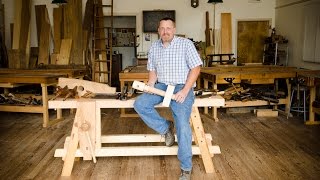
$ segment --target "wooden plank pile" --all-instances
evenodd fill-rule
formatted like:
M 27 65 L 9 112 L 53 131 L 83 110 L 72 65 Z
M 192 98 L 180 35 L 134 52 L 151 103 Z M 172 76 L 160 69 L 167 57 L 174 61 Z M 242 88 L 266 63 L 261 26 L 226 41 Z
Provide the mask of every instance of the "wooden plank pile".
M 285 98 L 286 97 L 285 93 L 281 91 L 275 92 L 274 91 L 269 89 L 264 86 L 260 87 L 258 86 L 254 86 L 246 87 L 240 84 L 236 84 L 229 87 L 224 90 L 224 92 L 223 97 L 226 101 L 231 100 L 246 102 L 246 101 L 259 100 L 265 100 L 272 103 L 279 103 L 279 99 L 281 98 Z
M 8 50 L 8 54 L 9 68 L 25 69 L 34 68 L 40 65 L 59 65 L 80 64 L 84 64 L 83 55 L 84 49 L 82 25 L 82 1 L 74 0 L 69 0 L 67 4 L 53 9 L 53 22 L 50 22 L 48 10 L 46 5 L 35 5 L 37 39 L 38 47 L 30 47 L 30 24 L 32 1 L 30 0 L 15 0 L 15 18 L 13 28 L 12 45 L 12 49 Z

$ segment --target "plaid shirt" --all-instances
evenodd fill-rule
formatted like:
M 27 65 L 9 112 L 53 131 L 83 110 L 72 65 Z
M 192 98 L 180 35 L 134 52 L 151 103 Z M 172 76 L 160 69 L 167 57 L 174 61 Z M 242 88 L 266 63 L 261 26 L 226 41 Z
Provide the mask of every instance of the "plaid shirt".
M 173 40 L 166 49 L 163 45 L 161 39 L 160 39 L 153 43 L 149 51 L 148 56 L 148 60 L 147 69 L 150 71 L 156 71 L 158 83 L 159 82 L 172 85 L 181 84 L 185 84 L 190 70 L 191 69 L 196 67 L 202 65 L 202 60 L 201 60 L 197 51 L 193 43 L 188 39 L 174 36 Z

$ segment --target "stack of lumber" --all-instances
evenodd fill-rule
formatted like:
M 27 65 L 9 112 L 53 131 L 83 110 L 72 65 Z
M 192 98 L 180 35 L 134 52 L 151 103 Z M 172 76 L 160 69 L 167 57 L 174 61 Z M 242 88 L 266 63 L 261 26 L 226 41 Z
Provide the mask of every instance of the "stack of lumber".
M 38 47 L 30 47 L 30 39 L 35 39 L 30 37 L 30 24 L 31 12 L 33 4 L 31 0 L 15 0 L 15 18 L 13 26 L 12 47 L 8 52 L 9 68 L 24 68 L 22 69 L 31 68 L 35 68 L 39 65 L 48 65 L 53 64 L 58 65 L 83 64 L 83 44 L 82 17 L 82 1 L 74 0 L 68 0 L 68 3 L 62 7 L 53 8 L 53 22 L 50 22 L 48 10 L 46 5 L 35 5 L 36 24 L 37 34 L 37 39 Z

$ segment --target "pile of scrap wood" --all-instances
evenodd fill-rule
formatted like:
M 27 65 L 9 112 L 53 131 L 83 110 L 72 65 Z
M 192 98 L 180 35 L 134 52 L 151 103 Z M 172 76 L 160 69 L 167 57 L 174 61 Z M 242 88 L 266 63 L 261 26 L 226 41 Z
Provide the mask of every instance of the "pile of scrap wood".
M 285 93 L 281 91 L 275 92 L 274 91 L 264 87 L 248 87 L 240 86 L 240 84 L 237 84 L 224 90 L 224 94 L 223 97 L 227 100 L 243 101 L 243 102 L 247 101 L 258 100 L 265 100 L 274 103 L 279 103 L 279 99 L 285 97 L 286 95 Z
M 8 67 L 20 69 L 36 68 L 39 65 L 44 65 L 53 64 L 57 65 L 82 64 L 86 60 L 83 52 L 86 52 L 87 48 L 84 44 L 88 42 L 88 41 L 83 31 L 82 24 L 82 1 L 74 0 L 68 0 L 68 3 L 63 6 L 59 6 L 48 11 L 47 7 L 47 3 L 43 2 L 36 5 L 30 0 L 16 0 L 14 8 L 15 13 L 13 26 L 11 30 L 12 32 L 12 47 L 8 47 Z M 32 29 L 31 16 L 35 12 L 37 40 L 38 47 L 31 47 L 33 36 L 35 34 L 30 31 Z M 49 17 L 52 17 L 51 22 Z
M 0 94 L 0 104 L 18 105 L 42 105 L 42 101 L 40 98 L 39 100 L 31 96 L 26 97 L 22 96 L 23 95 L 8 93 L 10 94 Z

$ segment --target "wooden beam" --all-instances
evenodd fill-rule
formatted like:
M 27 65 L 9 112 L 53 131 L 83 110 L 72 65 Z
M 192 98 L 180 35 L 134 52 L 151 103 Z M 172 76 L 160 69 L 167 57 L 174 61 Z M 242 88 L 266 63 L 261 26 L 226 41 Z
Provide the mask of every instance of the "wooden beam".
M 68 65 L 70 60 L 70 55 L 72 48 L 72 39 L 62 39 L 61 44 L 60 52 L 58 56 L 55 64 L 62 65 Z
M 54 48 L 54 53 L 58 53 L 57 54 L 60 52 L 61 40 L 63 36 L 63 7 L 58 7 L 60 8 L 53 8 L 53 30 Z
M 164 142 L 165 140 L 163 137 L 161 140 L 161 135 L 157 134 L 130 134 L 122 135 L 124 134 L 119 135 L 113 134 L 115 135 L 105 135 L 101 137 L 101 143 L 134 143 L 153 142 Z M 212 135 L 210 134 L 205 134 L 206 139 L 211 141 L 212 139 Z M 175 140 L 177 140 L 177 137 L 175 137 Z M 192 141 L 194 141 L 194 138 L 192 138 Z
M 95 152 L 96 157 L 101 157 L 122 156 L 154 156 L 159 155 L 157 156 L 168 155 L 177 155 L 178 150 L 178 146 L 164 147 L 166 146 L 122 146 L 120 147 L 103 147 Z M 221 154 L 221 151 L 219 146 L 210 146 L 209 149 L 210 154 Z M 55 157 L 64 157 L 66 153 L 66 149 L 56 149 L 54 156 Z M 200 148 L 196 146 L 192 146 L 192 154 L 196 155 L 200 155 Z M 75 153 L 75 157 L 83 157 L 83 153 L 78 149 Z
M 45 9 L 40 12 L 45 11 L 43 12 L 44 14 L 42 18 L 41 17 L 41 21 L 42 21 L 40 26 L 41 26 L 40 30 L 39 45 L 38 43 L 39 49 L 38 64 L 49 64 L 49 45 L 50 41 L 51 27 L 49 17 L 47 10 L 47 8 L 42 7 L 40 7 Z
M 195 136 L 196 141 L 198 144 L 205 169 L 207 173 L 213 173 L 215 172 L 211 156 L 209 147 L 207 143 L 205 135 L 203 126 L 201 120 L 198 108 L 197 107 L 193 107 L 192 110 L 191 117 L 190 117 L 192 125 L 194 128 L 193 129 Z
M 277 111 L 270 109 L 258 109 L 254 110 L 256 111 L 256 116 L 259 117 L 278 117 L 278 111 Z
M 70 56 L 70 63 L 79 64 L 83 64 L 83 46 L 82 48 L 83 43 L 83 39 L 82 34 L 83 36 L 82 29 L 82 1 L 76 0 L 68 0 L 68 4 L 64 5 L 63 24 L 64 22 L 63 29 L 64 27 L 63 35 L 63 39 L 67 38 L 72 39 L 73 43 L 73 47 Z
M 228 53 L 232 53 L 232 26 L 231 13 L 221 13 L 221 53 L 223 54 Z
M 43 22 L 42 25 L 41 29 L 39 45 L 39 49 L 38 64 L 45 64 L 45 65 L 49 64 L 49 52 L 50 34 L 50 29 L 51 31 L 50 23 L 48 22 Z
M 116 99 L 91 99 L 92 101 L 96 101 L 97 105 L 97 107 L 102 108 L 133 108 L 133 106 L 135 99 L 130 99 L 123 101 Z M 211 107 L 215 106 L 219 107 L 225 105 L 225 100 L 220 96 L 211 96 L 213 97 L 205 98 L 196 98 L 194 103 L 193 106 L 196 107 Z M 63 99 L 57 99 L 55 100 L 50 100 L 49 103 L 49 109 L 53 109 L 58 108 L 64 109 L 77 108 L 77 100 L 75 99 L 71 99 L 63 101 Z M 264 101 L 263 100 L 264 104 L 268 105 L 268 102 Z M 164 107 L 161 105 L 157 105 L 157 107 Z
M 28 68 L 30 51 L 30 24 L 31 10 L 30 12 L 31 4 L 31 0 L 15 0 L 15 16 L 14 25 L 13 36 L 12 49 L 20 49 L 19 53 L 21 53 L 20 58 L 18 62 L 14 62 L 14 64 L 19 64 L 17 68 Z M 11 63 L 9 62 L 9 64 L 13 64 Z
M 21 22 L 22 6 L 22 0 L 15 0 L 14 3 L 15 10 L 14 23 L 13 34 L 12 49 L 19 49 L 20 45 L 21 27 Z
M 40 43 L 40 35 L 41 31 L 42 23 L 46 21 L 47 11 L 46 5 L 35 5 L 35 10 L 36 20 L 37 36 L 37 40 L 39 46 Z

